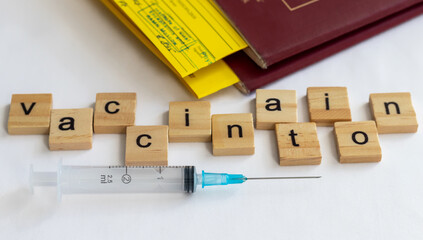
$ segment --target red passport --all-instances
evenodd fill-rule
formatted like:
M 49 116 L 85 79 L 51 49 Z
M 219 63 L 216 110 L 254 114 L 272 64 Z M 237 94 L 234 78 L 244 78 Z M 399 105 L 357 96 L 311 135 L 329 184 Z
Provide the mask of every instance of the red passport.
M 241 81 L 237 86 L 242 92 L 247 93 L 314 63 L 375 35 L 423 13 L 423 0 L 416 1 L 400 0 L 402 1 L 390 0 L 381 1 L 371 0 L 367 0 L 368 3 L 373 2 L 396 3 L 398 7 L 397 11 L 391 13 L 394 9 L 389 8 L 390 14 L 357 28 L 352 29 L 352 24 L 345 22 L 340 22 L 344 25 L 351 28 L 351 30 L 337 36 L 331 39 L 327 39 L 319 44 L 313 44 L 307 46 L 315 46 L 308 49 L 300 51 L 298 46 L 303 45 L 289 37 L 294 43 L 288 45 L 295 48 L 291 51 L 282 44 L 286 44 L 287 39 L 279 39 L 282 51 L 276 51 L 274 55 L 283 56 L 286 58 L 265 69 L 258 67 L 244 52 L 239 52 L 230 56 L 225 58 L 225 62 L 229 65 Z M 364 4 L 362 0 L 347 1 L 349 0 L 334 0 L 341 2 L 357 2 Z M 343 15 L 350 16 L 349 11 L 343 13 L 339 12 L 338 15 Z M 381 16 L 380 11 L 375 11 L 378 9 L 373 9 L 375 15 Z M 320 22 L 315 25 L 316 30 L 322 29 L 318 25 Z M 374 20 L 374 17 L 368 17 L 368 21 Z M 262 43 L 263 49 L 270 49 Z M 323 1 L 333 2 L 329 0 L 318 0 Z M 215 0 L 219 3 L 225 1 Z M 265 2 L 273 2 L 273 0 L 268 0 Z M 271 52 L 265 56 L 272 55 Z M 300 37 L 305 39 L 305 35 Z M 227 1 L 233 3 L 236 1 Z M 409 6 L 404 9 L 403 6 Z M 388 11 L 382 11 L 386 14 Z M 272 56 L 271 59 L 277 59 Z
M 266 68 L 276 63 L 341 36 L 422 2 L 422 0 L 215 0 L 232 24 L 244 38 L 250 47 L 245 51 L 260 67 Z

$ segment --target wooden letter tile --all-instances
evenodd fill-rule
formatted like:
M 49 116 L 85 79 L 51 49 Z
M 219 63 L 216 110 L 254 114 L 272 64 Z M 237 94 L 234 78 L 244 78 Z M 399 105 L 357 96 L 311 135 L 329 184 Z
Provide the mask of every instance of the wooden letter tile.
M 290 123 L 297 122 L 297 99 L 295 90 L 273 90 L 258 89 L 256 92 L 256 129 L 265 130 L 274 129 L 276 123 Z
M 317 165 L 321 163 L 322 156 L 321 154 L 319 141 L 317 135 L 316 124 L 311 122 L 309 123 L 298 123 L 280 124 L 276 124 L 276 136 L 278 144 L 280 163 L 281 166 L 310 165 Z
M 51 112 L 51 123 L 49 139 L 49 146 L 50 150 L 83 150 L 92 148 L 92 141 L 93 131 L 92 127 L 93 121 L 93 108 L 84 108 L 82 109 L 53 109 Z
M 101 133 L 126 133 L 126 126 L 133 126 L 135 122 L 136 98 L 136 93 L 98 93 L 96 96 L 95 112 L 94 117 L 94 131 L 96 134 Z
M 52 106 L 52 94 L 13 94 L 11 100 L 8 124 L 8 130 L 9 134 L 15 135 L 20 134 L 24 135 L 27 134 L 49 134 L 50 118 L 50 114 Z
M 348 98 L 347 87 L 309 87 L 307 90 L 307 96 L 309 112 L 310 121 L 315 123 L 319 126 L 333 126 L 333 122 L 348 121 L 352 121 Z
M 169 105 L 169 142 L 211 142 L 211 125 L 210 106 L 210 102 L 204 101 L 191 101 L 187 102 L 171 102 Z
M 375 162 L 379 162 L 382 157 L 381 148 L 379 142 L 378 134 L 375 122 L 373 121 L 365 121 L 361 122 L 336 122 L 334 128 L 338 151 L 339 155 L 339 159 L 340 163 L 354 163 Z
M 388 133 L 412 133 L 417 132 L 418 124 L 415 111 L 414 110 L 411 99 L 411 94 L 407 92 L 401 93 L 380 93 L 370 94 L 370 105 L 374 119 L 375 119 L 377 127 L 379 134 Z
M 217 156 L 230 155 L 250 155 L 254 154 L 255 147 L 254 146 L 254 131 L 252 115 L 251 113 L 247 113 L 243 114 L 218 114 L 212 116 L 212 135 L 213 155 Z
M 125 165 L 130 166 L 162 166 L 168 164 L 168 126 L 132 126 L 127 128 L 125 160 Z

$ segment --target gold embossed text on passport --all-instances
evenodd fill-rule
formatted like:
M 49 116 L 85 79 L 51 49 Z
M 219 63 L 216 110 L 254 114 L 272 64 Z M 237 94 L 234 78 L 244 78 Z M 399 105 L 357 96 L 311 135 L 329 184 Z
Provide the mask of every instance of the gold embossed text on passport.
M 298 9 L 302 8 L 310 4 L 317 2 L 319 0 L 282 0 L 282 1 L 290 11 L 294 11 Z

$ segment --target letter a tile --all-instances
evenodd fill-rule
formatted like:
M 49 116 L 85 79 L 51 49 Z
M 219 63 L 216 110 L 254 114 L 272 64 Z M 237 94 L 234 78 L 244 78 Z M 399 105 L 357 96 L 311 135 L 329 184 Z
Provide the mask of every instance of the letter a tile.
M 84 150 L 92 148 L 92 141 L 93 131 L 92 127 L 93 119 L 93 108 L 85 108 L 83 109 L 53 109 L 51 112 L 51 123 L 49 139 L 49 146 L 50 150 Z
M 274 129 L 276 123 L 290 123 L 297 122 L 297 99 L 295 90 L 274 90 L 256 89 L 256 129 L 264 130 L 265 129 Z

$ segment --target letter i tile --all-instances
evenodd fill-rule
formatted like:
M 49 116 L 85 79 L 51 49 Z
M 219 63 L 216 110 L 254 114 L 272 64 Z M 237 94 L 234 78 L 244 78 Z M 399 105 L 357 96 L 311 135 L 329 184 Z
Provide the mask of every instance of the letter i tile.
M 347 88 L 345 87 L 309 87 L 307 90 L 307 97 L 309 112 L 310 122 L 315 122 L 319 126 L 333 126 L 333 122 L 348 121 L 352 121 L 351 114 L 349 103 Z

